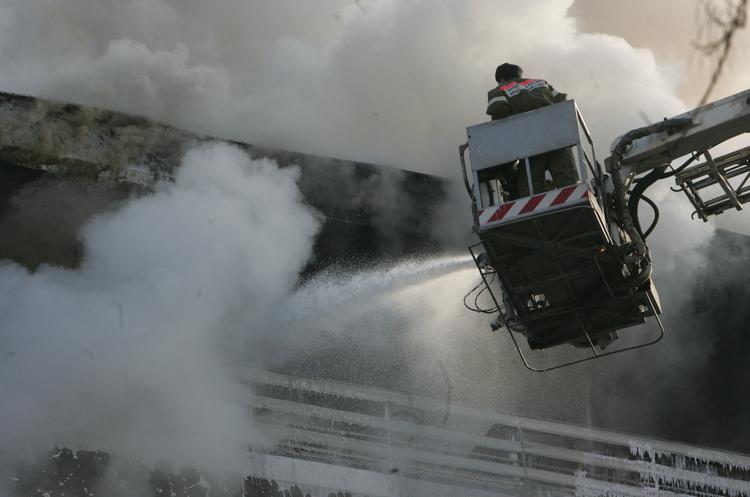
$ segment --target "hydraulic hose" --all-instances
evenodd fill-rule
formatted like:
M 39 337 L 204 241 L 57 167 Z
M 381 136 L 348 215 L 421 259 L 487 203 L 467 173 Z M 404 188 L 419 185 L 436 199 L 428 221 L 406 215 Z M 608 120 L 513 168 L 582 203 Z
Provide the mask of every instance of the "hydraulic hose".
M 642 235 L 645 240 L 655 228 L 659 220 L 660 215 L 659 210 L 654 201 L 653 201 L 645 195 L 641 195 L 641 199 L 645 201 L 650 205 L 653 210 L 654 215 L 654 219 L 649 227 Z
M 644 241 L 649 236 L 643 233 L 638 214 L 638 206 L 641 199 L 646 199 L 644 191 L 657 181 L 665 177 L 665 171 L 668 166 L 662 166 L 656 168 L 644 177 L 639 179 L 637 183 L 632 189 L 629 194 L 628 203 L 628 207 L 636 229 Z M 657 207 L 650 200 L 649 202 L 655 212 L 656 220 L 659 216 L 659 212 Z M 653 227 L 653 225 L 649 230 L 649 234 Z
M 627 200 L 627 190 L 620 173 L 621 162 L 629 146 L 636 140 L 644 137 L 663 132 L 672 133 L 686 129 L 693 124 L 691 118 L 677 118 L 675 119 L 666 119 L 660 122 L 629 131 L 619 139 L 613 148 L 611 159 L 611 169 L 614 188 L 614 200 L 618 219 L 631 241 L 631 245 L 635 254 L 642 266 L 639 274 L 635 276 L 635 286 L 641 286 L 651 278 L 652 266 L 649 251 L 632 217 Z
M 657 167 L 644 177 L 638 178 L 634 187 L 631 189 L 628 200 L 628 206 L 636 228 L 641 235 L 644 241 L 654 229 L 659 217 L 659 210 L 655 203 L 643 194 L 652 185 L 662 179 L 666 179 L 676 175 L 683 170 L 698 158 L 698 154 L 692 154 L 690 158 L 680 166 L 668 172 L 667 173 L 668 164 L 663 166 Z M 644 200 L 654 209 L 655 218 L 648 230 L 644 232 L 640 224 L 638 213 L 638 207 L 640 200 Z

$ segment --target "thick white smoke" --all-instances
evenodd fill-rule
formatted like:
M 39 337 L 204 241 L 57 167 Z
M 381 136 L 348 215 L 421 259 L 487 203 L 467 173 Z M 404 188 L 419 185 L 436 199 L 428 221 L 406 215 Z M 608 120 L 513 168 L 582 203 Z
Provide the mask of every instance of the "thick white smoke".
M 0 371 L 0 439 L 5 449 L 35 451 L 57 444 L 106 450 L 147 460 L 160 459 L 238 471 L 249 443 L 263 443 L 263 437 L 250 423 L 243 397 L 248 393 L 232 376 L 228 366 L 233 356 L 252 357 L 275 353 L 266 343 L 258 350 L 274 311 L 292 289 L 310 254 L 318 223 L 312 212 L 302 204 L 296 185 L 298 169 L 280 169 L 270 161 L 251 161 L 242 151 L 225 145 L 213 145 L 188 152 L 173 184 L 161 184 L 153 194 L 135 200 L 115 212 L 97 218 L 83 229 L 85 260 L 77 271 L 44 266 L 34 273 L 6 261 L 0 269 Z
M 218 5 L 195 1 L 141 0 L 136 2 L 71 0 L 65 2 L 4 0 L 0 60 L 13 69 L 0 76 L 1 88 L 88 103 L 146 115 L 200 131 L 324 155 L 383 162 L 412 169 L 454 176 L 456 144 L 463 140 L 463 127 L 485 119 L 486 92 L 494 83 L 494 66 L 509 59 L 524 66 L 529 76 L 542 77 L 578 100 L 594 131 L 603 153 L 613 137 L 641 123 L 640 110 L 655 120 L 683 110 L 684 106 L 675 95 L 676 81 L 657 64 L 651 51 L 635 49 L 619 37 L 578 32 L 574 19 L 566 15 L 573 0 L 497 1 L 485 0 L 468 5 L 454 0 L 372 0 L 349 4 L 342 0 L 304 5 L 288 0 L 268 4 L 260 1 L 222 0 Z
M 465 140 L 464 126 L 485 120 L 486 91 L 494 84 L 494 67 L 503 60 L 521 64 L 528 76 L 545 78 L 578 102 L 595 137 L 600 159 L 606 157 L 611 140 L 631 128 L 687 110 L 675 93 L 679 82 L 673 65 L 659 64 L 650 50 L 634 48 L 618 36 L 582 33 L 569 13 L 573 0 L 538 0 L 523 2 L 484 0 L 467 4 L 454 0 L 374 0 L 351 3 L 335 0 L 307 5 L 285 0 L 269 5 L 261 1 L 223 0 L 218 4 L 194 1 L 140 0 L 136 2 L 71 0 L 65 2 L 2 0 L 5 23 L 0 31 L 0 63 L 13 69 L 0 74 L 0 88 L 19 91 L 142 114 L 200 132 L 299 151 L 388 164 L 458 179 L 456 146 Z M 682 216 L 687 207 L 675 197 L 680 215 L 663 219 L 662 233 L 690 233 L 697 227 Z

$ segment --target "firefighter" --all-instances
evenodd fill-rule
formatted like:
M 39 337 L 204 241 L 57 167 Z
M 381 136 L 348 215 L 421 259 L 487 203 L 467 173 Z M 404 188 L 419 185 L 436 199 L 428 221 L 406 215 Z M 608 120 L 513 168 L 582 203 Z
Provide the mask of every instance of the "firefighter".
M 522 77 L 522 68 L 514 64 L 504 63 L 497 67 L 495 76 L 498 86 L 489 91 L 487 113 L 494 120 L 506 117 L 510 115 L 529 111 L 566 100 L 566 94 L 557 91 L 545 81 L 540 79 L 527 79 Z M 578 182 L 578 176 L 571 148 L 566 148 L 541 154 L 529 158 L 534 193 L 545 191 L 545 171 L 549 171 L 554 188 L 558 188 Z M 520 197 L 529 196 L 528 178 L 522 161 L 517 174 L 518 193 Z

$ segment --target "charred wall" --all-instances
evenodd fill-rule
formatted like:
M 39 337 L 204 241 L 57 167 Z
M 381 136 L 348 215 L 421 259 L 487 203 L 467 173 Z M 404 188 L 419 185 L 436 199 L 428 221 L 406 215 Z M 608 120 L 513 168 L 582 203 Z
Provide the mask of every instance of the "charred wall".
M 14 260 L 32 269 L 43 263 L 75 268 L 83 254 L 76 232 L 86 221 L 98 213 L 113 209 L 131 197 L 147 194 L 153 182 L 170 179 L 187 150 L 197 145 L 218 140 L 212 137 L 197 135 L 135 116 L 72 104 L 58 103 L 30 97 L 0 93 L 0 234 L 0 259 Z M 231 142 L 255 158 L 269 157 L 283 167 L 298 166 L 301 171 L 299 187 L 307 203 L 325 218 L 308 271 L 315 271 L 332 263 L 353 265 L 438 249 L 430 233 L 433 211 L 446 196 L 444 182 L 439 178 L 389 167 L 264 148 L 245 143 Z

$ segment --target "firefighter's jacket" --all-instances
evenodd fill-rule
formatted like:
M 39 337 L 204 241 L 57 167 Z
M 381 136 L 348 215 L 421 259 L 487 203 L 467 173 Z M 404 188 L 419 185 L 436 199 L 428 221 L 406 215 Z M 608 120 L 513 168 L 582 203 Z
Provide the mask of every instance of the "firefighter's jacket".
M 516 114 L 532 110 L 566 100 L 566 94 L 557 91 L 545 81 L 540 79 L 531 79 L 519 78 L 506 81 L 488 92 L 488 104 L 486 113 L 494 120 L 506 117 L 512 114 Z

